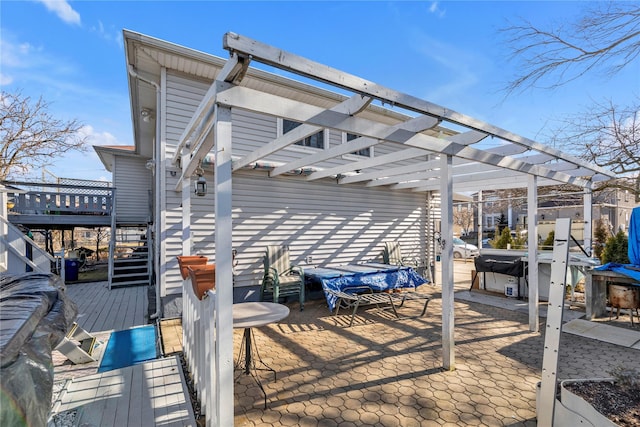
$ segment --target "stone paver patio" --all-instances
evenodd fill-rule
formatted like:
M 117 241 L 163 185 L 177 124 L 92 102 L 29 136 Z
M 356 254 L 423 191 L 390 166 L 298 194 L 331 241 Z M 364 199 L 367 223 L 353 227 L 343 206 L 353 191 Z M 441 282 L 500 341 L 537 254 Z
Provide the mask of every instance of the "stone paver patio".
M 397 320 L 389 313 L 370 309 L 361 311 L 352 327 L 348 327 L 349 315 L 333 317 L 321 300 L 310 301 L 300 313 L 296 303 L 290 304 L 291 315 L 278 324 L 255 329 L 254 336 L 263 360 L 277 371 L 277 381 L 270 372 L 260 376 L 268 397 L 268 409 L 264 409 L 263 396 L 251 377 L 241 376 L 235 386 L 235 426 L 536 426 L 536 383 L 540 380 L 543 352 L 545 319 L 541 318 L 541 333 L 529 332 L 527 314 L 472 302 L 455 301 L 456 370 L 446 372 L 442 368 L 441 325 L 441 301 L 438 287 L 433 287 L 433 300 L 424 318 Z M 604 377 L 617 363 L 640 368 L 640 351 L 564 333 L 562 337 L 559 378 Z M 418 314 L 422 305 L 416 302 L 405 308 L 403 314 Z M 242 331 L 235 331 L 236 354 Z

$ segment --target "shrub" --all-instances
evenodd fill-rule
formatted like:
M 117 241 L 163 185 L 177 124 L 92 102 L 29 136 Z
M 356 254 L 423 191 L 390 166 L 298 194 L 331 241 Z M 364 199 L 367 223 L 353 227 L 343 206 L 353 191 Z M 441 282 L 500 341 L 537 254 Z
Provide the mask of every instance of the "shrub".
M 508 227 L 504 227 L 498 237 L 498 231 L 496 231 L 496 236 L 490 242 L 493 248 L 500 249 L 506 249 L 508 244 L 512 243 L 511 231 Z
M 594 237 L 594 255 L 603 263 L 603 259 L 602 257 L 606 242 L 609 237 L 609 232 L 605 225 L 604 221 L 599 219 L 595 222 Z
M 541 247 L 541 249 L 552 250 L 554 245 L 555 236 L 555 232 L 553 229 L 548 235 L 544 242 L 542 242 Z
M 628 238 L 622 230 L 621 230 L 607 240 L 602 256 L 602 262 L 607 263 L 611 262 L 623 264 L 629 264 L 630 262 L 628 256 Z

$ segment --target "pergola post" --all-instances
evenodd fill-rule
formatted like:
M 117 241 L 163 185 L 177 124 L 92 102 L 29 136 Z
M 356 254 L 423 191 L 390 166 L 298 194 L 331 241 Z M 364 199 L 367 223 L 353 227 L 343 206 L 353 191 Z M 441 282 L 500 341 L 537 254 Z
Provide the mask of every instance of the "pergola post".
M 538 203 L 537 176 L 529 174 L 528 179 L 527 206 L 528 206 L 528 283 L 529 313 L 529 326 L 531 332 L 539 332 L 539 296 L 538 233 Z
M 440 195 L 441 201 L 441 260 L 442 264 L 441 271 L 442 301 L 442 326 L 443 348 L 443 368 L 449 370 L 455 370 L 454 312 L 454 288 L 453 265 L 453 187 L 452 164 L 452 156 L 448 155 L 441 155 L 440 159 L 441 163 Z
M 584 226 L 584 236 L 583 245 L 584 249 L 590 257 L 592 255 L 593 233 L 593 224 L 592 189 L 589 187 L 585 187 L 584 190 L 583 200 L 584 210 L 583 215 L 585 223 Z
M 216 385 L 215 389 L 216 411 L 216 418 L 219 426 L 229 426 L 234 424 L 233 337 L 232 313 L 233 297 L 232 255 L 232 161 L 231 157 L 232 139 L 232 131 L 231 108 L 216 105 L 215 113 L 216 117 L 213 131 L 214 135 L 215 169 L 214 177 L 215 197 L 215 280 L 217 297 L 215 301 L 215 319 L 217 364 L 215 373 Z
M 182 236 L 182 255 L 191 255 L 191 223 L 190 225 L 191 217 L 191 180 L 189 176 L 186 176 L 182 181 Z M 184 158 L 188 158 L 189 154 L 187 146 L 182 149 Z M 186 170 L 187 163 L 183 161 L 182 168 L 183 172 Z
M 483 247 L 483 197 L 482 190 L 479 190 L 477 194 L 478 199 L 477 202 L 477 212 L 478 218 L 477 229 L 478 235 L 477 240 L 477 244 L 478 248 L 482 249 Z

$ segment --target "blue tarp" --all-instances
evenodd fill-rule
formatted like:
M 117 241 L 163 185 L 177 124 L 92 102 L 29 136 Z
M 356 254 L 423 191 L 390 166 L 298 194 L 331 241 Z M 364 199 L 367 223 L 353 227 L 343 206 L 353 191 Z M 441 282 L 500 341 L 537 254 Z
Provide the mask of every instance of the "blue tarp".
M 411 267 L 395 266 L 384 264 L 370 263 L 366 264 L 348 265 L 337 267 L 304 269 L 305 280 L 321 282 L 323 289 L 330 289 L 336 291 L 343 291 L 347 288 L 366 285 L 374 291 L 385 291 L 404 288 L 413 288 L 429 282 L 414 271 Z M 337 297 L 325 291 L 325 295 L 330 311 L 334 310 Z
M 628 231 L 628 256 L 631 264 L 608 263 L 595 268 L 595 270 L 606 271 L 612 271 L 632 278 L 640 283 L 640 207 L 637 207 L 632 210 L 632 214 L 630 219 Z
M 630 264 L 608 263 L 601 266 L 594 268 L 594 270 L 601 271 L 612 271 L 632 278 L 640 283 L 640 266 L 635 266 Z
M 631 264 L 636 266 L 640 266 L 640 207 L 635 207 L 632 212 L 629 224 L 628 239 L 628 256 Z

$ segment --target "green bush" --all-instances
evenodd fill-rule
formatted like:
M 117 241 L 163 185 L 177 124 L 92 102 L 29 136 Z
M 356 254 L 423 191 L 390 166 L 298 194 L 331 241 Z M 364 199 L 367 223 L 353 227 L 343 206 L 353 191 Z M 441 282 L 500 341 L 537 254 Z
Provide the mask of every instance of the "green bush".
M 500 249 L 507 249 L 509 244 L 511 249 L 523 249 L 527 247 L 527 236 L 522 234 L 519 228 L 517 230 L 514 238 L 511 234 L 511 231 L 509 227 L 504 227 L 501 232 L 496 229 L 496 234 L 493 239 L 488 242 L 493 248 Z
M 522 230 L 520 226 L 516 227 L 515 237 L 512 236 L 511 248 L 514 249 L 525 249 L 527 246 L 527 235 L 523 234 Z
M 511 244 L 512 242 L 511 232 L 509 228 L 505 226 L 502 230 L 498 237 L 498 231 L 496 231 L 496 236 L 490 242 L 493 248 L 500 249 L 507 249 L 507 245 Z
M 544 242 L 542 242 L 540 249 L 548 250 L 552 250 L 554 245 L 555 236 L 555 232 L 553 229 L 548 235 Z
M 602 256 L 602 261 L 604 264 L 611 262 L 623 264 L 629 264 L 630 262 L 628 255 L 628 238 L 622 230 L 621 230 L 607 240 Z
M 604 258 L 602 258 L 606 242 L 609 237 L 609 233 L 603 220 L 599 219 L 595 222 L 594 237 L 595 241 L 593 251 L 594 249 L 594 254 L 602 263 Z

